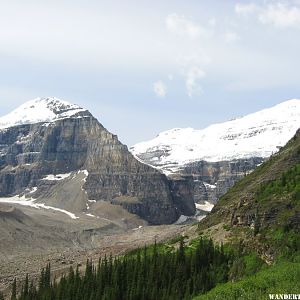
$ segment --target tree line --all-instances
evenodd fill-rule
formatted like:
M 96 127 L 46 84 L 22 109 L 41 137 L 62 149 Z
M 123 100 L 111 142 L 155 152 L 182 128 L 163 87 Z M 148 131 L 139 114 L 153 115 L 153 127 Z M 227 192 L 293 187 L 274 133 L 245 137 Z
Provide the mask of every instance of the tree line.
M 16 291 L 16 280 L 13 285 L 11 300 L 91 300 L 95 299 L 108 300 L 139 300 L 190 299 L 195 295 L 206 292 L 214 287 L 217 283 L 226 282 L 228 278 L 230 255 L 225 253 L 222 245 L 217 247 L 211 240 L 201 238 L 188 247 L 183 243 L 185 239 L 181 238 L 176 248 L 158 244 L 135 250 L 125 256 L 113 258 L 112 256 L 100 258 L 97 264 L 88 259 L 86 263 L 85 271 L 82 275 L 78 267 L 74 270 L 71 266 L 69 273 L 58 280 L 51 278 L 51 264 L 41 271 L 38 286 L 34 286 L 33 282 L 29 283 L 27 275 L 19 297 Z

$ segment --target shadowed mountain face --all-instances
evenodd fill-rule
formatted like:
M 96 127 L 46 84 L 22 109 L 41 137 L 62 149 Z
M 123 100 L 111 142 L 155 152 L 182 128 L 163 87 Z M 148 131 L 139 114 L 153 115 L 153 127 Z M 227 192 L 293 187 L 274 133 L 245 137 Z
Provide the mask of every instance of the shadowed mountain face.
M 54 202 L 57 207 L 65 208 L 68 200 L 68 207 L 72 208 L 72 196 L 74 200 L 73 207 L 76 211 L 86 209 L 87 201 L 104 200 L 116 205 L 121 205 L 130 212 L 138 215 L 153 224 L 171 223 L 176 221 L 181 214 L 190 215 L 194 214 L 195 208 L 191 194 L 192 184 L 186 183 L 186 188 L 178 188 L 176 182 L 171 184 L 167 177 L 151 167 L 136 160 L 124 145 L 118 141 L 117 136 L 110 133 L 87 111 L 54 98 L 40 98 L 22 107 L 21 111 L 28 109 L 29 113 L 23 120 L 7 122 L 7 117 L 0 118 L 0 159 L 0 197 L 24 194 L 30 197 L 37 198 L 47 204 L 47 201 Z M 42 117 L 31 120 L 29 115 L 35 113 L 35 107 L 45 107 L 46 104 L 47 117 L 44 122 Z M 79 182 L 72 187 L 71 183 L 73 179 Z M 20 113 L 16 112 L 13 116 L 19 117 Z M 82 178 L 77 179 L 81 172 Z M 49 113 L 49 108 L 54 114 Z

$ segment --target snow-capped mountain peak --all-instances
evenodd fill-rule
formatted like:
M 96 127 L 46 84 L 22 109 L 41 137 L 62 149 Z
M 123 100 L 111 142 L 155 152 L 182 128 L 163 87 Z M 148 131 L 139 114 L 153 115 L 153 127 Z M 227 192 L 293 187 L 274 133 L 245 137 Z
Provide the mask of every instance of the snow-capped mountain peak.
M 146 163 L 157 167 L 165 171 L 170 170 L 174 171 L 188 163 L 203 160 L 211 162 L 226 161 L 255 157 L 260 157 L 265 158 L 278 151 L 280 147 L 286 144 L 300 126 L 300 100 L 296 99 L 292 99 L 267 109 L 225 122 L 211 125 L 206 128 L 198 130 L 191 128 L 176 128 L 162 132 L 152 140 L 139 143 L 130 148 L 131 152 L 138 158 Z
M 40 97 L 29 101 L 23 104 L 14 110 L 10 113 L 0 118 L 0 129 L 26 124 L 33 124 L 43 122 L 52 122 L 61 119 L 74 117 L 81 113 L 81 117 L 84 116 L 83 112 L 86 112 L 87 117 L 89 113 L 87 110 L 63 100 L 61 100 L 55 97 Z

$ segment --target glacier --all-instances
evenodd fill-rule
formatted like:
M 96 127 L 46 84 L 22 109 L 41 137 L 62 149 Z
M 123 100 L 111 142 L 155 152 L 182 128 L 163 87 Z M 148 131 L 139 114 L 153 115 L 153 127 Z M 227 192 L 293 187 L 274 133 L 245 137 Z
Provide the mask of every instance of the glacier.
M 300 125 L 300 99 L 291 99 L 269 108 L 235 119 L 225 122 L 211 125 L 204 129 L 182 128 L 176 128 L 162 132 L 152 140 L 139 143 L 129 149 L 136 158 L 159 169 L 168 175 L 179 171 L 181 167 L 189 163 L 197 161 L 217 162 L 222 161 L 229 161 L 237 159 L 245 159 L 253 157 L 259 157 L 266 158 L 275 153 L 291 139 Z

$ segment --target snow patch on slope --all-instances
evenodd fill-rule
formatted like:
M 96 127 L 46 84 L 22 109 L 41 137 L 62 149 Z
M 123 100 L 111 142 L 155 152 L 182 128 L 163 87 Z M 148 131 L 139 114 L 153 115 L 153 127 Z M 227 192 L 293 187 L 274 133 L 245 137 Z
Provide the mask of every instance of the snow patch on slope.
M 209 162 L 226 161 L 237 159 L 244 159 L 254 157 L 261 157 L 266 158 L 278 151 L 278 149 L 286 144 L 288 140 L 292 138 L 295 133 L 300 126 L 300 100 L 294 99 L 286 101 L 271 108 L 262 110 L 243 117 L 222 123 L 212 125 L 204 129 L 198 130 L 191 128 L 176 128 L 161 133 L 155 138 L 149 141 L 139 143 L 130 148 L 133 155 L 146 163 L 161 169 L 166 173 L 179 171 L 181 166 L 196 161 L 204 160 Z
M 176 222 L 173 224 L 177 225 L 181 224 L 185 222 L 189 219 L 189 217 L 184 215 L 180 215 L 180 216 Z
M 80 170 L 76 173 L 80 174 L 83 173 L 85 177 L 82 179 L 84 183 L 86 182 L 87 178 L 89 175 L 89 174 L 88 170 Z
M 203 204 L 195 203 L 196 209 L 208 212 L 210 212 L 214 206 L 214 204 L 209 203 L 211 202 L 205 201 L 205 203 Z
M 0 118 L 0 129 L 3 129 L 15 126 L 26 124 L 33 124 L 43 122 L 45 122 L 45 126 L 49 126 L 49 122 L 53 122 L 62 119 L 74 117 L 83 117 L 77 115 L 78 113 L 87 112 L 86 116 L 90 115 L 89 114 L 86 109 L 81 108 L 77 105 L 59 99 L 54 97 L 49 97 L 45 98 L 37 98 L 29 101 L 20 106 L 16 109 L 7 115 Z
M 68 173 L 64 174 L 60 174 L 54 175 L 55 174 L 50 174 L 43 178 L 42 179 L 42 180 L 57 181 L 63 180 L 71 176 L 72 173 Z
M 35 203 L 36 199 L 30 198 L 25 198 L 25 196 L 19 197 L 21 196 L 14 196 L 12 197 L 0 198 L 0 203 L 17 204 L 24 206 L 27 206 L 38 209 L 42 208 L 44 209 L 57 211 L 63 213 L 67 215 L 71 218 L 73 219 L 77 219 L 80 217 L 76 217 L 76 215 L 66 210 L 50 206 L 46 205 L 43 203 Z
M 204 186 L 208 189 L 216 189 L 216 185 L 213 185 L 203 181 Z
M 90 213 L 86 213 L 86 217 L 87 216 L 95 218 L 98 218 L 99 220 L 99 216 L 96 216 Z

